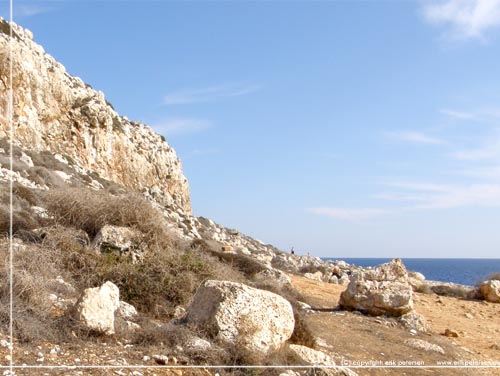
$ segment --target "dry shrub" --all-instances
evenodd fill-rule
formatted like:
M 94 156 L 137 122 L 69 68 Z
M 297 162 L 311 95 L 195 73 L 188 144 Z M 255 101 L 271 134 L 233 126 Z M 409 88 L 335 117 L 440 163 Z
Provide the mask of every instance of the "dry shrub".
M 60 188 L 65 186 L 66 184 L 63 179 L 52 170 L 47 169 L 46 167 L 40 166 L 35 166 L 27 169 L 28 179 L 40 186 L 46 186 L 50 188 Z
M 217 272 L 224 268 L 214 259 L 192 250 L 185 251 L 181 249 L 174 251 L 166 249 L 162 250 L 154 250 L 146 255 L 141 263 L 133 263 L 130 258 L 117 255 L 113 253 L 98 254 L 87 248 L 76 245 L 72 246 L 70 242 L 68 247 L 61 247 L 60 243 L 55 245 L 62 250 L 61 255 L 62 268 L 69 274 L 79 289 L 98 286 L 107 281 L 111 281 L 119 287 L 121 298 L 132 304 L 141 312 L 157 318 L 171 318 L 175 307 L 187 304 L 202 281 L 208 278 L 214 278 Z
M 55 158 L 54 154 L 49 151 L 43 151 L 39 152 L 33 151 L 26 151 L 26 154 L 29 155 L 32 160 L 34 165 L 42 167 L 48 170 L 56 170 L 63 171 L 67 173 L 71 173 L 72 171 L 68 165 L 62 162 Z
M 152 207 L 148 201 L 137 194 L 129 194 L 113 196 L 108 193 L 84 188 L 65 188 L 50 190 L 44 195 L 43 199 L 48 210 L 55 218 L 56 223 L 81 229 L 88 233 L 90 237 L 94 237 L 105 224 L 135 228 L 145 234 L 150 245 L 170 244 L 172 240 L 166 228 L 164 219 L 160 211 Z
M 31 206 L 36 206 L 40 204 L 40 195 L 38 190 L 33 189 L 29 188 L 17 183 L 14 183 L 13 188 L 13 193 L 14 197 L 15 197 L 26 202 Z
M 252 257 L 236 253 L 228 253 L 221 251 L 213 251 L 209 251 L 211 255 L 218 258 L 222 262 L 237 270 L 241 273 L 247 278 L 252 278 L 256 274 L 266 269 L 266 266 L 261 263 L 253 258 Z
M 487 280 L 500 280 L 500 272 L 498 273 L 494 273 L 490 274 L 487 278 Z
M 19 186 L 15 186 L 13 190 L 12 205 L 12 210 L 13 218 L 12 222 L 13 232 L 15 234 L 22 230 L 30 230 L 38 226 L 39 222 L 37 217 L 31 210 L 31 205 L 23 196 L 23 195 L 19 196 L 15 193 L 19 193 Z M 5 184 L 0 186 L 0 235 L 5 235 L 9 233 L 10 223 L 10 189 L 8 185 Z M 26 194 L 25 190 L 21 190 L 23 194 Z
M 311 265 L 307 265 L 300 268 L 299 271 L 301 274 L 308 273 L 315 273 L 319 271 L 324 274 L 329 272 L 328 267 L 324 266 L 317 266 Z
M 21 341 L 30 341 L 36 339 L 54 340 L 59 337 L 59 322 L 51 314 L 52 306 L 48 298 L 51 280 L 59 274 L 55 266 L 57 255 L 47 249 L 33 246 L 18 245 L 14 243 L 13 248 L 14 252 L 13 265 L 13 318 L 14 330 L 16 338 Z M 4 237 L 0 242 L 2 258 L 0 260 L 0 321 L 4 329 L 9 321 L 9 301 L 10 297 L 9 284 L 9 273 L 8 240 Z
M 29 166 L 25 163 L 15 159 L 13 159 L 12 164 L 12 170 L 15 172 L 20 172 L 25 171 L 29 169 Z M 10 169 L 10 156 L 4 154 L 0 154 L 0 165 L 5 168 Z

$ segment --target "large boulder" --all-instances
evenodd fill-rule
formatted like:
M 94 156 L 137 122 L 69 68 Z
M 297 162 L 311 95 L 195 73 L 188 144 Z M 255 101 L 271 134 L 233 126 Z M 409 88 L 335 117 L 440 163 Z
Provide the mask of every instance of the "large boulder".
M 100 230 L 95 237 L 93 243 L 97 247 L 103 252 L 116 251 L 120 253 L 126 252 L 136 247 L 139 235 L 137 231 L 127 227 L 116 226 L 112 225 L 105 225 Z
M 281 347 L 285 341 L 291 337 L 295 322 L 292 308 L 290 303 L 280 296 L 270 292 L 253 288 L 243 284 L 225 281 L 208 280 L 198 289 L 188 310 L 186 321 L 202 329 L 206 330 L 214 337 L 223 343 L 236 346 L 240 346 L 250 351 L 263 354 Z
M 137 230 L 125 227 L 110 225 L 105 225 L 100 230 L 95 237 L 92 244 L 101 251 L 99 252 L 106 253 L 112 252 L 121 255 L 128 255 L 135 261 L 142 259 L 142 252 L 139 248 L 139 243 L 141 235 Z
M 500 280 L 489 280 L 483 282 L 480 287 L 481 293 L 484 299 L 489 302 L 500 303 Z
M 115 312 L 119 307 L 120 303 L 119 298 L 119 288 L 111 282 L 108 281 L 99 287 L 85 289 L 82 295 L 77 302 L 75 307 L 76 315 L 76 319 L 89 329 L 104 334 L 109 335 L 114 334 L 115 330 L 114 325 Z
M 400 316 L 413 310 L 413 291 L 408 281 L 408 275 L 405 267 L 400 259 L 395 259 L 390 262 L 367 271 L 361 271 L 357 272 L 353 275 L 347 288 L 341 295 L 339 305 L 344 308 L 356 310 L 373 315 L 380 315 L 384 314 Z

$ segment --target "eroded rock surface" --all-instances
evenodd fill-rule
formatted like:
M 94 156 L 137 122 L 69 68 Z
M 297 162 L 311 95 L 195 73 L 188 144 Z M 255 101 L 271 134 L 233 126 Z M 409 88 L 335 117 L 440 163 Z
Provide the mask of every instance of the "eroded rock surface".
M 233 282 L 208 280 L 198 289 L 188 310 L 186 321 L 212 333 L 214 337 L 222 342 L 242 347 L 260 353 L 265 353 L 278 348 L 292 335 L 295 322 L 292 308 L 289 302 L 280 296 L 270 292 L 253 288 L 243 284 Z
M 482 283 L 480 289 L 481 289 L 481 293 L 485 300 L 489 302 L 500 303 L 500 280 L 489 280 Z
M 76 304 L 76 318 L 84 325 L 91 330 L 108 335 L 114 334 L 115 330 L 114 325 L 115 312 L 118 308 L 120 304 L 119 297 L 119 290 L 116 285 L 109 281 L 98 287 L 85 289 L 82 295 Z
M 395 259 L 390 262 L 379 266 L 370 270 L 356 272 L 352 277 L 347 289 L 341 294 L 340 300 L 340 304 L 343 308 L 358 310 L 373 315 L 389 314 L 390 315 L 400 316 L 413 310 L 413 292 L 411 287 L 408 282 L 408 275 L 405 267 L 400 259 Z

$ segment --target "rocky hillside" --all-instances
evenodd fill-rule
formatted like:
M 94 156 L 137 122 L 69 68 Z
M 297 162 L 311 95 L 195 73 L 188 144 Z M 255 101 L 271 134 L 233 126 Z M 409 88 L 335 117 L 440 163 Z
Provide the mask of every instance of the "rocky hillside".
M 31 32 L 13 24 L 13 41 L 12 45 L 14 108 L 13 114 L 16 144 L 28 149 L 49 151 L 55 154 L 60 154 L 89 171 L 98 173 L 103 178 L 114 181 L 136 190 L 156 190 L 164 193 L 164 204 L 177 206 L 189 215 L 191 208 L 188 183 L 182 172 L 181 164 L 175 152 L 161 136 L 155 133 L 147 126 L 120 116 L 106 100 L 103 93 L 95 90 L 80 79 L 67 73 L 64 67 L 44 51 L 43 47 L 35 43 Z M 10 26 L 3 18 L 0 22 L 0 81 L 2 94 L 8 91 L 9 39 Z M 0 97 L 0 138 L 6 136 L 8 129 L 7 106 L 8 96 L 3 94 Z
M 0 257 L 0 361 L 10 362 L 9 347 L 14 347 L 13 357 L 20 363 L 63 367 L 53 374 L 180 375 L 183 371 L 169 369 L 178 365 L 228 365 L 234 368 L 216 370 L 220 374 L 287 376 L 332 375 L 357 375 L 350 369 L 334 365 L 366 356 L 404 356 L 403 350 L 413 358 L 431 361 L 463 359 L 465 349 L 456 350 L 448 340 L 437 337 L 425 316 L 436 313 L 419 303 L 443 294 L 462 307 L 461 298 L 486 306 L 500 302 L 500 274 L 475 287 L 428 281 L 420 273 L 408 273 L 400 259 L 374 268 L 362 268 L 339 261 L 324 261 L 316 257 L 292 255 L 203 217 L 192 216 L 188 185 L 173 149 L 147 126 L 119 116 L 101 94 L 68 73 L 33 40 L 30 32 L 14 25 L 13 38 L 15 143 L 11 170 L 8 118 L 4 111 L 0 117 L 0 254 L 8 255 L 10 218 L 10 180 L 13 184 L 14 314 L 14 344 L 8 336 L 10 291 L 8 257 Z M 0 19 L 0 107 L 7 108 L 9 45 L 10 24 Z M 116 366 L 116 370 L 75 370 L 76 364 Z M 267 368 L 261 371 L 235 368 L 239 365 L 291 366 L 287 369 Z M 458 338 L 462 334 L 445 327 L 442 337 Z M 201 369 L 187 374 L 210 376 L 214 373 Z M 119 369 L 128 365 L 152 367 L 125 371 Z M 495 310 L 476 308 L 474 312 L 489 315 Z M 331 321 L 336 331 L 323 327 Z M 316 369 L 291 368 L 316 365 Z M 318 299 L 324 289 L 329 294 Z M 162 369 L 151 368 L 158 365 L 168 366 Z M 487 330 L 500 331 L 496 325 Z M 432 335 L 433 344 L 425 340 Z

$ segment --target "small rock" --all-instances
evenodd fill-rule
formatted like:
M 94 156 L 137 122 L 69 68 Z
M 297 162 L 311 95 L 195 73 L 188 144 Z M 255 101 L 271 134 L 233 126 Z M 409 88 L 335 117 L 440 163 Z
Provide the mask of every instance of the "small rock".
M 152 359 L 148 356 L 146 355 L 144 356 L 143 357 L 143 361 L 146 362 L 150 361 Z
M 458 332 L 455 331 L 450 329 L 446 329 L 442 334 L 442 335 L 447 337 L 458 338 L 459 336 Z
M 445 353 L 444 349 L 440 346 L 435 344 L 430 343 L 426 341 L 418 339 L 410 339 L 405 341 L 405 345 L 406 344 L 413 348 L 422 350 L 426 351 L 430 351 L 437 352 L 444 355 Z
M 116 313 L 121 317 L 126 320 L 131 320 L 135 319 L 138 315 L 136 308 L 132 305 L 124 301 L 120 301 L 120 304 L 118 309 Z
M 152 357 L 155 362 L 161 365 L 166 365 L 168 362 L 168 357 L 164 355 L 153 355 Z

